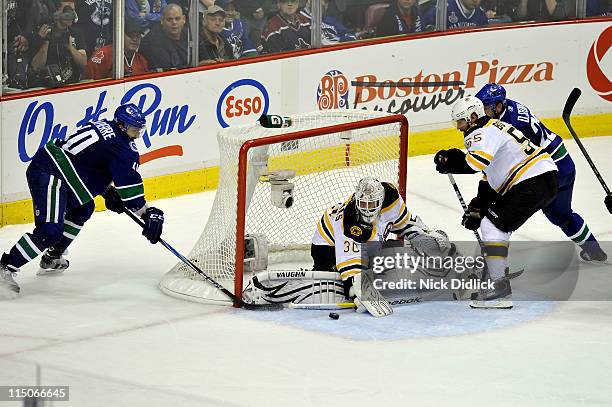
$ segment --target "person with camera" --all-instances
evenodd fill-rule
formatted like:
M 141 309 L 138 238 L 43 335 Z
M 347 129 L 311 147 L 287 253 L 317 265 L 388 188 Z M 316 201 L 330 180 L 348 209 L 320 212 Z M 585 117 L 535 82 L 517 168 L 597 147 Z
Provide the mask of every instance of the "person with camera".
M 6 84 L 12 88 L 26 89 L 28 86 L 27 73 L 28 75 L 30 40 L 27 35 L 32 31 L 32 26 L 33 20 L 30 15 L 32 7 L 32 0 L 26 0 L 19 2 L 16 0 L 9 0 L 6 5 L 7 29 L 6 65 L 8 78 Z
M 72 27 L 76 19 L 76 14 L 74 10 L 74 1 L 60 1 L 57 10 L 52 16 L 50 22 L 41 25 L 38 30 L 38 35 L 42 42 L 32 59 L 31 67 L 36 75 L 35 86 L 56 87 L 76 83 L 80 80 L 81 73 L 85 68 L 87 61 L 85 42 L 80 32 Z

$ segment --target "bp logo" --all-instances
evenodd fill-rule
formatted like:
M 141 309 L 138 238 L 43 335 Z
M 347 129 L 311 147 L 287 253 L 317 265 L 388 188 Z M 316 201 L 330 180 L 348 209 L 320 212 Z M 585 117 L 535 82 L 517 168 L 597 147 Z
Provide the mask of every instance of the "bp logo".
M 604 30 L 593 44 L 589 52 L 587 60 L 587 77 L 590 84 L 600 97 L 612 103 L 612 78 L 608 75 L 611 75 L 610 66 L 612 66 L 612 52 L 608 52 L 612 44 L 612 25 Z
M 219 98 L 216 111 L 219 124 L 224 128 L 228 127 L 232 124 L 243 124 L 249 121 L 254 121 L 262 115 L 267 113 L 269 106 L 269 96 L 267 91 L 263 84 L 253 79 L 241 79 L 230 84 L 222 93 Z
M 319 110 L 325 110 L 342 108 L 349 109 L 349 82 L 344 74 L 338 70 L 331 70 L 324 75 L 321 79 L 317 91 L 317 103 Z

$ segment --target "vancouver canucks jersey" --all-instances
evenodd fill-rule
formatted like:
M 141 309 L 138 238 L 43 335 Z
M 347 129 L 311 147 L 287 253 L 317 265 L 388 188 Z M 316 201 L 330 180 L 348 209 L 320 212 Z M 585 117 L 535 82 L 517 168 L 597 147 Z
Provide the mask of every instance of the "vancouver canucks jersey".
M 341 273 L 341 278 L 345 279 L 360 272 L 362 267 L 361 243 L 373 241 L 385 241 L 391 232 L 399 236 L 403 236 L 411 231 L 412 226 L 424 226 L 418 217 L 411 215 L 397 189 L 390 183 L 382 182 L 385 192 L 385 196 L 382 208 L 375 222 L 370 225 L 364 225 L 359 221 L 355 198 L 353 194 L 346 202 L 337 204 L 325 210 L 316 227 L 312 241 L 312 245 L 329 246 L 334 247 L 336 270 Z
M 124 203 L 130 209 L 137 212 L 145 206 L 144 191 L 141 175 L 137 172 L 139 164 L 139 154 L 135 143 L 112 121 L 103 120 L 88 123 L 63 140 L 51 140 L 35 154 L 31 164 L 63 179 L 80 204 L 84 204 L 90 201 L 96 196 L 102 194 L 112 182 Z
M 490 186 L 502 195 L 509 191 L 513 186 L 525 180 L 550 171 L 557 171 L 557 167 L 547 152 L 542 148 L 535 145 L 511 124 L 498 120 L 489 120 L 481 127 L 475 127 L 468 131 L 463 140 L 468 151 L 466 158 L 467 164 L 474 170 L 484 172 Z
M 500 118 L 504 122 L 509 123 L 518 130 L 537 146 L 543 147 L 546 152 L 550 154 L 554 161 L 557 162 L 566 157 L 568 154 L 561 137 L 550 130 L 534 115 L 531 112 L 527 107 L 513 100 L 507 99 L 507 105 Z
M 232 47 L 232 50 L 235 60 L 246 56 L 253 56 L 258 54 L 252 42 L 248 36 L 243 21 L 240 19 L 233 19 L 229 24 L 227 23 L 223 30 L 223 35 Z

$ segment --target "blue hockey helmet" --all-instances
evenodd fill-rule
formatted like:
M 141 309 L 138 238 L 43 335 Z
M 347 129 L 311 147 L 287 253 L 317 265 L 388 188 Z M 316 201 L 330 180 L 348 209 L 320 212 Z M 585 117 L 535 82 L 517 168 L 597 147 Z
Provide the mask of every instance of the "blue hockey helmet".
M 115 111 L 114 116 L 114 121 L 123 123 L 127 126 L 130 126 L 136 128 L 144 128 L 146 125 L 146 119 L 139 107 L 134 104 L 130 103 L 119 106 Z
M 494 109 L 498 101 L 505 105 L 506 97 L 506 91 L 504 87 L 495 83 L 490 83 L 485 85 L 477 92 L 475 96 L 482 101 L 484 106 L 489 108 Z

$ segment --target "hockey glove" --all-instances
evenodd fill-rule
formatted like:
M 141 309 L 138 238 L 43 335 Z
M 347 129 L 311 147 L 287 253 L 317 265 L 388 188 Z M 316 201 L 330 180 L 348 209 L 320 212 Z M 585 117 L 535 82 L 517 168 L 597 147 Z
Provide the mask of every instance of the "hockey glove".
M 148 207 L 142 217 L 145 223 L 142 234 L 144 236 L 153 244 L 157 243 L 159 241 L 162 231 L 164 219 L 164 212 L 157 208 L 153 207 Z
M 481 221 L 482 217 L 481 215 L 482 207 L 482 202 L 478 196 L 473 198 L 468 206 L 468 210 L 463 216 L 461 224 L 467 229 L 472 230 L 477 230 L 480 226 Z
M 125 209 L 125 207 L 121 198 L 113 186 L 109 186 L 109 187 L 102 195 L 105 201 L 106 208 L 114 212 L 118 213 L 122 213 Z
M 604 201 L 605 204 L 609 212 L 612 214 L 612 195 L 607 195 Z
M 448 150 L 439 150 L 434 157 L 434 162 L 436 166 L 436 171 L 437 171 L 442 174 L 446 174 L 448 173 L 447 166 L 447 160 L 448 160 L 447 156 Z
M 443 174 L 451 173 L 456 174 L 465 174 L 476 173 L 477 171 L 472 169 L 467 163 L 466 159 L 466 155 L 463 151 L 456 148 L 454 148 L 447 150 L 440 150 L 434 157 L 434 162 L 436 165 L 436 170 Z

